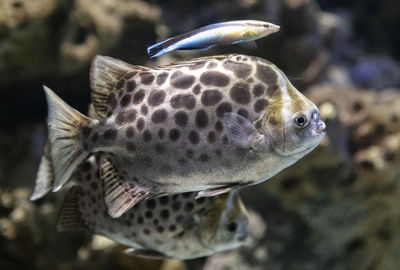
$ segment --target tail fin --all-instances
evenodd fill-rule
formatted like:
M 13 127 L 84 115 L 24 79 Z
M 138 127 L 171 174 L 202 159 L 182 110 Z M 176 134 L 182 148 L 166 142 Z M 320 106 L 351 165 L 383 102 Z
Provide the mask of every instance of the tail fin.
M 79 208 L 79 193 L 81 192 L 81 188 L 78 186 L 73 186 L 67 193 L 63 203 L 60 210 L 59 217 L 57 223 L 57 231 L 61 232 L 66 231 L 84 231 L 89 229 L 85 224 L 82 218 L 82 214 Z
M 54 176 L 53 172 L 52 163 L 50 156 L 50 146 L 49 141 L 47 141 L 44 147 L 44 148 L 36 178 L 34 190 L 30 198 L 31 202 L 39 199 L 46 195 L 51 189 L 53 185 L 54 180 Z
M 175 50 L 176 49 L 171 47 L 171 46 L 174 42 L 175 44 L 175 37 L 174 37 L 163 41 L 150 46 L 147 49 L 148 55 L 149 53 L 150 58 L 154 58 L 171 51 Z
M 89 156 L 89 152 L 84 149 L 80 134 L 82 128 L 90 125 L 91 119 L 78 112 L 63 101 L 51 90 L 44 85 L 44 89 L 48 104 L 48 121 L 50 150 L 50 157 L 53 163 L 54 174 L 55 178 L 53 189 L 53 191 L 58 191 L 70 178 L 79 165 L 81 163 Z

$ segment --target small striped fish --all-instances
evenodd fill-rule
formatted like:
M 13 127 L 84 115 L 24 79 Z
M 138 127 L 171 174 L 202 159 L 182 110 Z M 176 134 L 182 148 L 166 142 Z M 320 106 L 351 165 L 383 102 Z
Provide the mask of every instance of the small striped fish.
M 231 21 L 213 24 L 199 28 L 183 34 L 173 37 L 161 42 L 148 47 L 147 51 L 151 58 L 157 57 L 166 53 L 177 50 L 185 50 L 198 49 L 205 50 L 217 45 L 242 43 L 247 42 L 251 46 L 255 46 L 254 40 L 264 37 L 272 33 L 279 31 L 280 27 L 271 23 L 253 20 L 241 20 L 237 21 Z

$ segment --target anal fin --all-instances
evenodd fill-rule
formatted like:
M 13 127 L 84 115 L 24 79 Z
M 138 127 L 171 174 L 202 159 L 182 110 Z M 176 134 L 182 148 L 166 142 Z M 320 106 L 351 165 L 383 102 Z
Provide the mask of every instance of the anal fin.
M 162 253 L 156 251 L 150 250 L 145 250 L 139 249 L 129 248 L 125 250 L 124 253 L 128 255 L 142 258 L 153 259 L 158 259 L 160 260 L 168 258 L 168 256 L 167 256 Z
M 137 203 L 147 198 L 151 197 L 148 190 L 138 185 L 134 182 L 124 181 L 120 176 L 111 161 L 106 157 L 103 154 L 100 158 L 100 178 L 102 182 L 103 187 L 104 199 L 109 215 L 114 218 L 118 218 Z
M 67 193 L 63 203 L 61 207 L 60 212 L 58 219 L 57 225 L 57 229 L 59 232 L 68 231 L 88 231 L 88 227 L 85 224 L 82 218 L 82 214 L 79 208 L 79 193 L 82 192 L 81 188 L 78 186 L 73 186 Z

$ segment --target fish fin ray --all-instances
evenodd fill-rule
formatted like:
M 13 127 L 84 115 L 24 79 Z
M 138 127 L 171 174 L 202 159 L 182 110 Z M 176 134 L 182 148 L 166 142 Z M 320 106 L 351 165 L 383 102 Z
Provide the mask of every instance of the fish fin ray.
M 95 111 L 100 117 L 104 117 L 110 109 L 108 105 L 109 98 L 110 94 L 114 91 L 116 86 L 120 80 L 124 79 L 124 76 L 132 72 L 145 70 L 146 68 L 132 65 L 120 60 L 105 56 L 97 55 L 92 62 L 90 73 L 91 97 Z
M 51 90 L 44 85 L 44 89 L 48 104 L 48 124 L 49 132 L 50 154 L 50 160 L 52 161 L 54 174 L 54 180 L 53 191 L 58 191 L 70 178 L 79 165 L 81 163 L 88 157 L 89 153 L 82 148 L 80 141 L 80 134 L 82 127 L 90 125 L 91 119 L 82 114 L 68 105 Z
M 31 202 L 37 200 L 45 196 L 51 189 L 53 185 L 54 179 L 53 167 L 52 162 L 50 156 L 50 144 L 48 140 L 44 147 L 43 152 L 36 177 L 35 183 L 34 190 L 30 198 Z
M 237 189 L 243 185 L 237 184 L 230 184 L 232 185 L 227 185 L 212 189 L 204 190 L 198 192 L 195 198 L 196 199 L 198 199 L 204 197 L 211 197 L 223 194 L 231 191 Z
M 251 148 L 254 141 L 260 134 L 254 126 L 249 120 L 242 116 L 236 113 L 231 112 L 224 114 L 223 119 L 225 125 L 227 129 L 228 136 L 233 144 L 243 148 Z
M 162 253 L 157 251 L 141 249 L 129 248 L 123 251 L 123 252 L 128 255 L 142 258 L 155 259 L 161 260 L 164 259 L 169 258 L 169 257 Z
M 61 232 L 66 231 L 87 231 L 89 230 L 84 221 L 82 217 L 82 214 L 79 208 L 79 194 L 83 190 L 78 186 L 73 186 L 67 193 L 65 197 L 64 201 L 61 207 L 57 223 L 57 231 Z
M 114 218 L 118 218 L 137 203 L 141 201 L 146 198 L 150 197 L 149 191 L 133 182 L 123 181 L 112 163 L 108 158 L 101 154 L 100 161 L 100 177 L 103 186 L 104 200 L 108 212 L 110 216 Z

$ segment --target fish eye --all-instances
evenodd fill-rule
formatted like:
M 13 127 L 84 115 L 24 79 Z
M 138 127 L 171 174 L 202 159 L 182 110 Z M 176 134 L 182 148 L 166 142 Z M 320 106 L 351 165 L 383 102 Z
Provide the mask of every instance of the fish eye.
M 236 232 L 237 228 L 237 224 L 236 222 L 232 222 L 227 225 L 227 230 L 232 233 Z
M 306 116 L 302 114 L 298 115 L 294 118 L 294 120 L 297 126 L 302 127 L 303 127 L 307 124 L 307 120 L 308 121 Z

